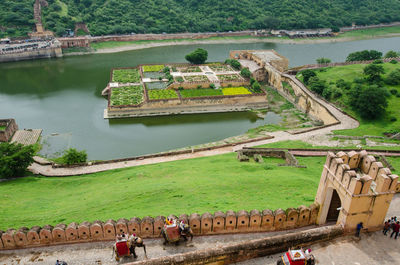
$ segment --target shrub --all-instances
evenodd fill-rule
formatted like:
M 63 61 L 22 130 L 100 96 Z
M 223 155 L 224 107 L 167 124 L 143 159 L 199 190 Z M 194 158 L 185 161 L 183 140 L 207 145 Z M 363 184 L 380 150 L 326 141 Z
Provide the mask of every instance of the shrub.
M 250 70 L 247 68 L 243 68 L 240 72 L 241 76 L 243 76 L 245 78 L 250 78 L 251 74 Z
M 344 81 L 343 79 L 340 79 L 336 81 L 336 85 L 337 87 L 342 89 L 349 90 L 351 87 L 351 83 L 349 82 Z
M 390 117 L 390 121 L 393 122 L 397 121 L 397 118 L 395 117 Z
M 343 94 L 341 89 L 334 87 L 332 89 L 331 87 L 332 93 L 332 97 L 333 99 L 337 99 L 343 96 L 341 95 Z
M 399 62 L 396 60 L 391 60 L 390 63 L 393 64 L 397 64 Z
M 322 97 L 324 97 L 326 99 L 330 99 L 332 94 L 332 90 L 331 87 L 324 87 L 323 91 L 322 92 Z
M 399 92 L 395 89 L 391 89 L 390 92 L 392 95 L 397 95 L 398 93 Z
M 331 62 L 331 59 L 322 57 L 323 58 L 320 58 L 316 59 L 317 63 L 320 64 L 327 64 Z
M 35 152 L 32 145 L 26 146 L 21 145 L 23 144 L 10 143 L 6 142 L 4 143 L 0 143 L 0 178 L 20 177 L 24 175 L 28 166 L 33 162 L 33 156 Z
M 69 165 L 73 164 L 82 163 L 86 162 L 87 156 L 86 151 L 82 150 L 83 151 L 77 151 L 76 149 L 72 148 L 71 148 L 64 152 L 66 153 L 61 157 L 61 161 L 66 164 Z
M 310 89 L 320 95 L 322 95 L 324 90 L 325 90 L 326 86 L 326 82 L 324 80 L 320 80 L 317 76 L 313 77 L 309 80 L 309 85 Z
M 215 84 L 211 83 L 209 87 L 211 88 L 209 89 L 215 89 L 216 88 Z
M 396 52 L 392 50 L 388 51 L 385 55 L 384 58 L 394 58 L 399 57 L 399 53 Z
M 371 82 L 378 82 L 381 80 L 382 80 L 381 74 L 384 74 L 385 71 L 382 65 L 374 64 L 368 64 L 363 70 L 364 75 L 366 75 L 368 80 Z
M 304 83 L 308 85 L 310 78 L 315 77 L 316 77 L 316 75 L 314 71 L 309 69 L 305 70 L 300 73 L 302 74 Z
M 170 69 L 167 65 L 165 68 L 164 66 L 163 72 L 166 73 L 170 73 Z
M 202 87 L 203 86 L 199 85 L 198 84 L 197 89 L 202 89 Z
M 377 60 L 375 60 L 371 63 L 376 64 L 383 64 L 383 60 L 379 59 Z
M 234 59 L 227 59 L 225 62 L 225 64 L 228 64 L 232 66 L 232 68 L 237 69 L 235 70 L 239 70 L 241 66 L 240 62 L 238 60 Z
M 251 86 L 254 91 L 254 92 L 258 93 L 261 92 L 261 87 L 258 81 L 254 81 L 252 85 Z
M 389 73 L 386 79 L 385 80 L 386 83 L 390 85 L 399 85 L 400 83 L 400 69 L 397 69 Z

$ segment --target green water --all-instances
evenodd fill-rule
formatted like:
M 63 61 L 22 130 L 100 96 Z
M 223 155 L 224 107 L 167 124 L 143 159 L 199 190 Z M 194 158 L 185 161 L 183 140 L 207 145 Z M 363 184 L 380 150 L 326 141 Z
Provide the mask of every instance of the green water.
M 228 137 L 241 134 L 252 128 L 269 123 L 279 123 L 280 116 L 269 112 L 263 121 L 250 112 L 191 115 L 113 120 L 103 120 L 103 112 L 107 102 L 100 94 L 109 80 L 111 67 L 129 67 L 147 63 L 184 62 L 184 55 L 198 47 L 208 49 L 209 61 L 225 61 L 231 49 L 273 49 L 289 58 L 291 66 L 313 63 L 317 57 L 328 57 L 335 61 L 343 61 L 349 52 L 366 49 L 376 49 L 381 51 L 396 50 L 400 47 L 400 38 L 390 38 L 352 42 L 304 45 L 249 43 L 251 44 L 226 44 L 175 46 L 154 48 L 113 54 L 103 54 L 0 64 L 0 118 L 15 118 L 20 128 L 42 128 L 45 140 L 63 148 L 72 147 L 86 150 L 90 159 L 95 160 L 129 157 L 137 155 L 157 152 L 219 140 Z M 58 144 L 49 137 L 53 132 L 63 136 Z

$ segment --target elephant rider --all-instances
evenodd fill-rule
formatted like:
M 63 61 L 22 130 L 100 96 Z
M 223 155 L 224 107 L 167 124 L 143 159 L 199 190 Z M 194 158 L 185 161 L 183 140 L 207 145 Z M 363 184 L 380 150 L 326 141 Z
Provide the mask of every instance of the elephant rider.
M 179 224 L 180 233 L 181 231 L 182 233 L 185 229 L 185 224 L 184 220 L 181 220 Z

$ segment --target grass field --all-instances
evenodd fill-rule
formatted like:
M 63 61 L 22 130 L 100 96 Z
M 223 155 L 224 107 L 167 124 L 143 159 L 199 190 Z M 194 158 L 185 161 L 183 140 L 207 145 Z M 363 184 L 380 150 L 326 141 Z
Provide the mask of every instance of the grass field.
M 343 130 L 335 131 L 335 134 L 348 135 L 354 136 L 373 135 L 383 136 L 383 133 L 393 130 L 400 131 L 400 110 L 399 106 L 400 102 L 400 98 L 392 95 L 388 98 L 388 106 L 385 115 L 379 119 L 375 120 L 369 120 L 363 119 L 348 106 L 347 102 L 346 91 L 344 91 L 343 96 L 333 103 L 336 104 L 361 122 L 358 128 L 350 130 Z M 365 64 L 359 64 L 357 65 L 353 65 L 332 67 L 322 71 L 316 71 L 317 75 L 320 79 L 325 80 L 327 84 L 333 85 L 340 79 L 351 82 L 356 78 L 362 77 Z M 384 63 L 385 75 L 386 76 L 395 69 L 400 69 L 400 64 Z M 400 86 L 393 86 L 385 85 L 388 91 L 395 88 L 400 94 Z M 390 121 L 394 118 L 398 119 L 395 121 Z
M 15 227 L 51 224 L 99 220 L 148 216 L 199 213 L 232 210 L 272 209 L 294 207 L 313 204 L 325 158 L 298 158 L 300 163 L 308 168 L 277 167 L 277 163 L 284 163 L 282 159 L 269 158 L 262 165 L 253 161 L 238 163 L 235 152 L 223 155 L 162 163 L 87 175 L 61 178 L 41 177 L 29 177 L 0 183 L 0 229 L 4 230 L 11 227 Z
M 358 150 L 358 147 L 354 145 L 346 145 L 344 144 L 339 147 L 326 146 L 320 145 L 314 145 L 298 140 L 289 140 L 285 141 L 282 141 L 258 146 L 256 147 L 271 148 L 285 148 L 312 149 L 335 149 L 340 150 L 345 148 L 347 149 L 351 149 Z M 383 150 L 400 150 L 400 147 L 396 146 L 368 146 L 364 144 L 360 144 L 362 148 L 368 150 L 368 149 Z

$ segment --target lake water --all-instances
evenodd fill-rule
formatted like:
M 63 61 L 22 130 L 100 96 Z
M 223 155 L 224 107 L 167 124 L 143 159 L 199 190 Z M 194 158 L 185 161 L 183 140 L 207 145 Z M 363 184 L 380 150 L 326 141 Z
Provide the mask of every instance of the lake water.
M 224 61 L 229 55 L 229 51 L 235 49 L 273 49 L 288 58 L 291 67 L 315 62 L 316 58 L 324 57 L 331 58 L 333 62 L 344 61 L 348 53 L 366 49 L 375 49 L 380 51 L 397 50 L 400 45 L 400 37 L 360 41 L 318 44 L 284 44 L 262 43 L 171 46 L 146 49 L 112 54 L 101 54 L 0 64 L 0 118 L 15 118 L 20 128 L 42 128 L 46 152 L 59 152 L 64 148 L 72 147 L 87 151 L 89 159 L 96 160 L 120 158 L 157 152 L 219 140 L 228 137 L 241 134 L 252 128 L 269 123 L 279 123 L 280 116 L 269 112 L 264 119 L 258 119 L 255 114 L 249 112 L 209 114 L 110 120 L 103 120 L 103 112 L 108 102 L 100 95 L 109 80 L 111 69 L 119 67 L 133 67 L 139 64 L 184 62 L 184 55 L 199 47 L 207 49 L 209 54 L 208 61 Z M 51 136 L 52 132 L 59 135 Z

